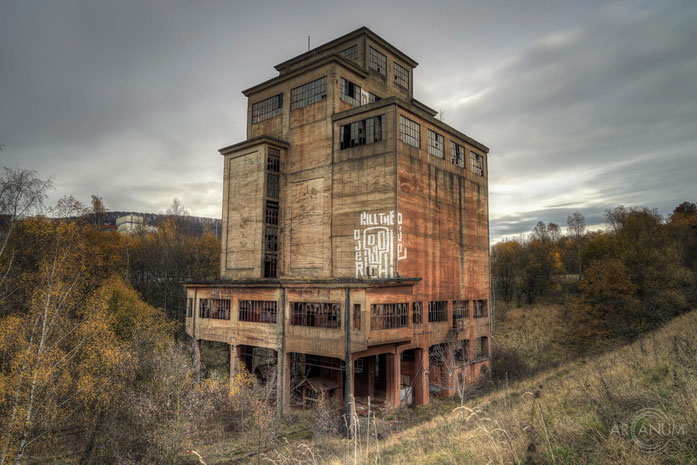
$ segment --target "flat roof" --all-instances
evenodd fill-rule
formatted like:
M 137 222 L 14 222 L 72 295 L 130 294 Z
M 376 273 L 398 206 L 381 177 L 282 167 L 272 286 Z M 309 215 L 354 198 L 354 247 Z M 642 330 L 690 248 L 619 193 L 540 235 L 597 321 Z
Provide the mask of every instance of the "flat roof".
M 421 281 L 421 277 L 415 278 L 339 278 L 317 279 L 287 278 L 279 278 L 275 279 L 263 278 L 232 280 L 221 279 L 208 281 L 188 282 L 183 283 L 183 286 L 189 288 L 203 288 L 207 287 L 230 288 L 240 287 L 249 288 L 285 288 L 297 286 L 302 287 L 364 288 L 375 287 L 413 286 Z

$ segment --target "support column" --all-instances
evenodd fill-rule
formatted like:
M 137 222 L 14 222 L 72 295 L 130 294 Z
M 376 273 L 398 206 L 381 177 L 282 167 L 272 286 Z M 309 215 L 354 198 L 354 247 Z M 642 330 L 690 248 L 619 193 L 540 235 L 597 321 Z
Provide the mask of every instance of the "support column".
M 194 366 L 196 373 L 197 378 L 199 383 L 201 380 L 201 341 L 202 340 L 198 339 L 194 341 Z
M 387 378 L 386 394 L 389 405 L 393 408 L 399 408 L 400 406 L 401 382 L 400 384 L 401 360 L 400 356 L 395 349 L 395 354 L 386 354 Z
M 451 397 L 456 394 L 453 376 L 456 376 L 455 371 L 455 366 L 453 346 L 452 344 L 444 344 L 445 358 L 445 362 L 441 369 L 441 382 L 444 384 L 443 391 L 444 396 Z
M 364 369 L 366 370 L 367 386 L 367 395 L 373 400 L 375 399 L 375 395 L 374 391 L 375 385 L 375 356 L 371 356 L 366 359 L 364 363 Z
M 290 372 L 291 358 L 290 353 L 283 353 L 278 350 L 277 357 L 277 409 L 280 415 L 287 415 L 290 411 Z
M 414 380 L 414 404 L 419 405 L 427 405 L 429 401 L 429 364 L 428 349 L 415 349 L 415 369 L 417 374 Z
M 240 365 L 239 355 L 238 351 L 238 347 L 233 344 L 229 344 L 229 375 L 231 382 L 235 376 Z

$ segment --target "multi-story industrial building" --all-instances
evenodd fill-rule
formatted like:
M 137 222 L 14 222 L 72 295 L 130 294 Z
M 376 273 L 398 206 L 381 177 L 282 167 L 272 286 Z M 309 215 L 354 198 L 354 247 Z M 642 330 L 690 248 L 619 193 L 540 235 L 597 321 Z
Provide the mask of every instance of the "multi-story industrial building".
M 413 98 L 413 71 L 418 63 L 364 27 L 275 66 L 280 75 L 243 91 L 248 100 L 247 140 L 219 150 L 224 159 L 223 220 L 220 281 L 186 284 L 188 303 L 186 330 L 196 340 L 229 343 L 231 371 L 241 364 L 269 383 L 273 370 L 279 404 L 283 410 L 320 392 L 342 401 L 353 397 L 394 408 L 408 403 L 425 404 L 431 395 L 451 395 L 456 381 L 446 365 L 453 361 L 460 381 L 485 374 L 489 371 L 490 311 L 487 147 L 437 119 L 437 112 Z

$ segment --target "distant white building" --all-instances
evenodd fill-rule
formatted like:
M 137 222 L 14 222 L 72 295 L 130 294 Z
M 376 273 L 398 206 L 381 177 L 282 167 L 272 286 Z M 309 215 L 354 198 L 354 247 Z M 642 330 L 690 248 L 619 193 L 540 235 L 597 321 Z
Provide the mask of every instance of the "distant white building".
M 138 215 L 126 215 L 116 219 L 117 230 L 119 233 L 130 234 L 142 231 L 149 232 L 156 232 L 158 228 L 149 225 L 145 225 L 143 217 Z

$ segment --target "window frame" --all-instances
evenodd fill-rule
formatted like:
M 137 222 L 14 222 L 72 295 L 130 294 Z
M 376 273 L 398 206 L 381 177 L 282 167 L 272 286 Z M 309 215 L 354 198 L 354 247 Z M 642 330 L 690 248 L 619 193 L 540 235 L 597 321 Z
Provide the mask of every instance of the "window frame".
M 368 62 L 369 64 L 368 69 L 376 72 L 385 77 L 386 77 L 387 73 L 387 56 L 383 54 L 372 46 L 369 46 L 369 58 Z
M 397 62 L 393 61 L 393 80 L 395 84 L 407 90 L 409 89 L 410 74 L 408 69 L 403 67 Z
M 445 159 L 445 143 L 444 145 L 445 138 L 444 136 L 430 129 L 427 129 L 427 149 L 429 154 L 438 158 Z
M 291 111 L 320 102 L 327 99 L 327 76 L 325 76 L 292 89 L 290 90 L 291 98 Z
M 282 115 L 283 109 L 283 92 L 258 102 L 252 104 L 252 109 L 251 122 L 254 124 Z M 278 103 L 275 102 L 276 98 Z
M 420 150 L 420 133 L 421 125 L 418 123 L 408 118 L 403 115 L 400 115 L 399 126 L 399 130 L 400 140 L 405 143 Z

